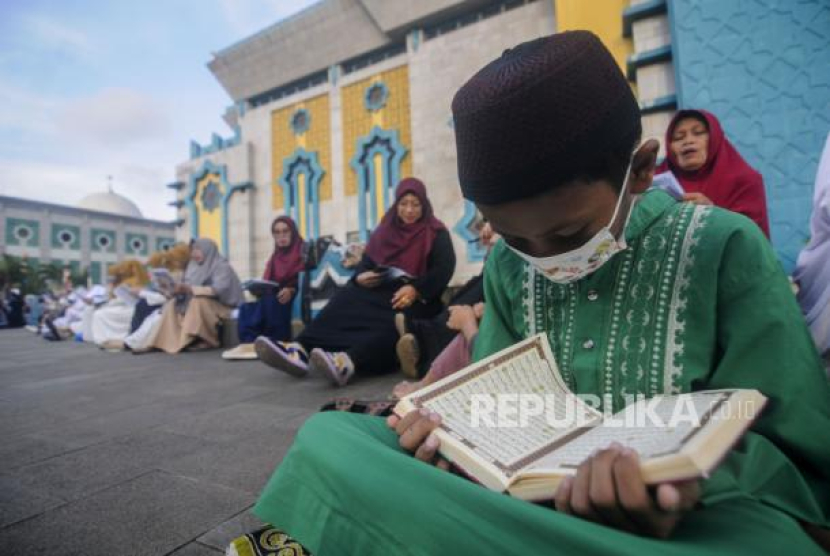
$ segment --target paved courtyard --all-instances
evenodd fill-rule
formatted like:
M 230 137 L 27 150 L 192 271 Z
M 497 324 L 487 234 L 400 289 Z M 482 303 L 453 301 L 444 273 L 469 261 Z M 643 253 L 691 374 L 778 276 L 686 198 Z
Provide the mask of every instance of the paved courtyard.
M 49 343 L 25 331 L 0 331 L 0 553 L 4 556 L 45 554 L 78 555 L 221 555 L 230 539 L 260 524 L 249 510 L 276 464 L 282 460 L 300 423 L 332 396 L 383 397 L 401 377 L 396 375 L 364 380 L 337 392 L 318 376 L 299 381 L 256 362 L 224 362 L 216 351 L 180 355 L 111 353 L 73 342 Z

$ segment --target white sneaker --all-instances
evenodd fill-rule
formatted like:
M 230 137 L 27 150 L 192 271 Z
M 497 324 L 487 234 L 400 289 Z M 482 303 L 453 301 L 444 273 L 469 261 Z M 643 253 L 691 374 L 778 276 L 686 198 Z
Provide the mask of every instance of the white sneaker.
M 225 360 L 257 360 L 258 356 L 253 343 L 248 343 L 244 344 L 241 344 L 231 349 L 227 350 L 222 353 L 222 358 Z

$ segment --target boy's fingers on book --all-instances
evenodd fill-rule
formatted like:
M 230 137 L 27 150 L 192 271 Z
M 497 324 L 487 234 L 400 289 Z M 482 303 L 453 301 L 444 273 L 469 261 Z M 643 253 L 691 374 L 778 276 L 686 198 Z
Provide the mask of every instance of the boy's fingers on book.
M 576 476 L 573 483 L 570 499 L 570 506 L 573 514 L 577 515 L 585 519 L 599 523 L 605 522 L 592 506 L 589 493 L 591 480 L 592 458 L 588 458 L 578 467 Z
M 427 417 L 423 417 L 415 422 L 400 435 L 399 442 L 402 447 L 410 452 L 414 452 L 421 447 L 430 433 L 438 426 L 438 422 Z
M 393 414 L 387 417 L 387 424 L 390 428 L 395 429 L 396 429 L 397 424 L 399 423 L 401 419 L 397 415 Z
M 630 519 L 642 529 L 649 530 L 653 527 L 652 519 L 656 510 L 651 497 L 641 475 L 638 455 L 631 450 L 627 449 L 621 452 L 620 456 L 614 461 L 613 470 L 613 476 L 617 491 L 617 496 L 620 504 Z
M 451 467 L 451 465 L 449 461 L 443 458 L 439 457 L 436 463 L 436 467 L 445 471 L 449 471 Z
M 573 514 L 570 505 L 570 500 L 574 478 L 570 476 L 567 476 L 561 481 L 554 496 L 554 503 L 557 511 L 567 514 Z
M 659 485 L 656 492 L 656 499 L 659 508 L 665 512 L 678 512 L 687 511 L 693 509 L 699 499 L 700 491 L 699 481 L 686 481 L 679 483 Z
M 425 417 L 425 410 L 416 410 L 410 412 L 397 422 L 395 428 L 397 435 L 402 435 L 408 429 L 417 421 Z
M 589 489 L 589 496 L 591 505 L 600 516 L 604 522 L 617 528 L 632 532 L 637 530 L 635 523 L 631 520 L 620 505 L 617 495 L 617 490 L 613 471 L 614 463 L 620 454 L 620 448 L 615 447 L 602 451 L 591 459 L 591 479 Z
M 435 460 L 438 448 L 440 444 L 439 440 L 434 436 L 430 435 L 424 442 L 420 444 L 414 455 L 416 459 L 418 459 L 427 463 L 431 463 Z

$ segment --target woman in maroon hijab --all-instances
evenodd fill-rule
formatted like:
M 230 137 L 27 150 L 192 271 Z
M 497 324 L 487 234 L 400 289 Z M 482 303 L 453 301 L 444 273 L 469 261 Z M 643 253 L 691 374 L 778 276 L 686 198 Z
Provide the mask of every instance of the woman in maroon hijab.
M 223 358 L 231 360 L 257 359 L 254 347 L 254 340 L 261 335 L 275 341 L 288 341 L 291 337 L 291 318 L 293 302 L 298 288 L 298 276 L 304 267 L 302 251 L 303 240 L 298 231 L 295 223 L 289 216 L 281 216 L 272 221 L 271 232 L 274 242 L 274 250 L 267 263 L 263 280 L 279 283 L 279 289 L 274 293 L 262 294 L 257 301 L 239 306 L 238 329 L 240 345 L 223 353 Z
M 656 173 L 671 172 L 684 189 L 683 200 L 700 204 L 712 204 L 744 215 L 755 221 L 769 239 L 769 227 L 765 191 L 762 176 L 747 163 L 726 137 L 718 120 L 713 114 L 703 110 L 681 110 L 673 118 L 666 132 L 667 157 Z
M 257 338 L 256 351 L 264 363 L 295 376 L 305 376 L 310 369 L 323 373 L 337 386 L 344 386 L 356 372 L 363 374 L 390 372 L 397 368 L 395 347 L 398 336 L 394 323 L 396 310 L 417 318 L 427 318 L 441 311 L 440 296 L 452 276 L 455 266 L 455 256 L 447 228 L 435 217 L 423 183 L 415 178 L 405 178 L 397 187 L 395 204 L 389 209 L 371 236 L 363 257 L 356 269 L 354 279 L 333 297 L 322 311 L 294 342 L 274 342 L 266 338 Z

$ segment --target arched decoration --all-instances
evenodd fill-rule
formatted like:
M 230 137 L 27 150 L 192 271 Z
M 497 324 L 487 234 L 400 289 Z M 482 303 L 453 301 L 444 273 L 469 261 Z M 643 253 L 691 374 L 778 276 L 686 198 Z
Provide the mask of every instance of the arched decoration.
M 233 194 L 238 191 L 244 191 L 254 186 L 251 182 L 247 182 L 231 185 L 227 179 L 227 165 L 215 165 L 209 160 L 205 160 L 199 170 L 191 174 L 188 180 L 188 188 L 184 200 L 184 204 L 188 212 L 192 237 L 213 237 L 226 257 L 229 253 L 228 214 L 228 204 Z
M 394 195 L 394 189 L 400 181 L 401 164 L 408 150 L 400 143 L 398 130 L 385 130 L 375 125 L 368 135 L 358 140 L 356 152 L 349 164 L 357 175 L 358 187 L 358 206 L 359 228 L 361 241 L 367 241 L 370 234 L 392 202 Z
M 479 231 L 482 221 L 474 203 L 465 199 L 464 202 L 464 213 L 462 217 L 453 228 L 454 232 L 460 236 L 466 243 L 467 247 L 467 260 L 470 262 L 479 262 L 484 260 L 487 250 L 478 240 L 479 236 Z
M 319 207 L 320 201 L 320 185 L 325 172 L 320 164 L 317 152 L 310 152 L 299 146 L 291 156 L 284 159 L 282 173 L 278 180 L 283 192 L 284 206 L 285 213 L 293 218 L 296 223 L 301 234 L 307 239 L 317 239 L 320 234 Z

